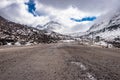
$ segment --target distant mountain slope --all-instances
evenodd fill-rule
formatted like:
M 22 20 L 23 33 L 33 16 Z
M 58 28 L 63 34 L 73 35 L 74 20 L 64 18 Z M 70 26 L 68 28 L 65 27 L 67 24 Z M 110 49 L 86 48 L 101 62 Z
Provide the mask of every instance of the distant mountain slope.
M 63 28 L 62 24 L 59 23 L 54 21 L 51 21 L 49 22 L 44 25 L 43 26 L 39 25 L 36 27 L 37 29 L 44 30 L 50 33 L 51 32 L 58 32 Z
M 54 36 L 49 34 L 45 34 L 47 33 L 43 30 L 40 30 L 32 27 L 28 27 L 28 26 L 15 23 L 7 20 L 0 16 L 0 45 L 4 45 L 8 43 L 16 44 L 14 43 L 18 42 L 24 44 L 29 43 L 27 42 L 32 43 L 48 43 L 55 42 L 60 39 L 57 35 L 56 37 Z
M 119 36 L 120 36 L 120 13 L 115 13 L 117 14 L 112 15 L 110 19 L 109 17 L 109 20 L 103 21 L 99 23 L 95 24 L 87 31 L 87 35 L 90 36 L 90 35 L 99 36 L 105 39 L 113 39 Z
M 105 40 L 110 41 L 110 40 L 114 40 L 114 39 L 119 37 L 120 35 L 120 12 L 118 12 L 113 14 L 107 18 L 103 17 L 103 19 L 102 20 L 97 22 L 92 26 L 91 27 L 89 30 L 83 33 L 79 33 L 71 34 L 75 37 L 79 37 L 78 38 L 82 37 L 87 38 L 96 38 L 98 36 Z
M 52 21 L 49 22 L 42 26 L 41 25 L 37 25 L 36 27 L 37 29 L 45 31 L 45 34 L 51 35 L 53 37 L 57 38 L 57 37 L 61 40 L 73 39 L 70 37 L 72 36 L 64 35 L 59 33 L 60 31 L 63 27 L 63 25 L 58 22 Z

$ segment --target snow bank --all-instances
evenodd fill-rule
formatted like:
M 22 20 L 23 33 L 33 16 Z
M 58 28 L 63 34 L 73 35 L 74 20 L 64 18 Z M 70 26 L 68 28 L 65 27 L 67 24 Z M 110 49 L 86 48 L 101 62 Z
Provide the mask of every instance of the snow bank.
M 61 40 L 61 42 L 69 43 L 72 42 L 76 42 L 73 40 Z
M 20 42 L 16 42 L 15 45 L 17 46 L 21 46 Z

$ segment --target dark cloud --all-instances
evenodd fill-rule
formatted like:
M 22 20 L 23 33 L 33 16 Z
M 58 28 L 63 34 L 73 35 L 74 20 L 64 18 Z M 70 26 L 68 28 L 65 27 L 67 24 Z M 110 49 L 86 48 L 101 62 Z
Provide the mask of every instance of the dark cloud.
M 49 5 L 57 8 L 62 8 L 60 9 L 65 8 L 66 8 L 70 6 L 77 7 L 81 10 L 86 11 L 93 12 L 94 11 L 95 12 L 107 10 L 119 5 L 119 0 L 38 0 L 39 2 L 45 4 L 45 5 Z

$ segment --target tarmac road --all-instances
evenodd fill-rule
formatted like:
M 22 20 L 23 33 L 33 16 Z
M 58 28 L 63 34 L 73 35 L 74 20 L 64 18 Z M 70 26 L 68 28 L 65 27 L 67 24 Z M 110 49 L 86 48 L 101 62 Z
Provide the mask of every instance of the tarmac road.
M 0 48 L 0 80 L 120 80 L 120 49 L 111 49 L 94 47 L 79 45 L 75 43 L 74 44 L 70 43 L 69 44 L 65 43 L 57 43 L 55 44 L 44 44 L 32 46 L 12 47 L 8 47 Z

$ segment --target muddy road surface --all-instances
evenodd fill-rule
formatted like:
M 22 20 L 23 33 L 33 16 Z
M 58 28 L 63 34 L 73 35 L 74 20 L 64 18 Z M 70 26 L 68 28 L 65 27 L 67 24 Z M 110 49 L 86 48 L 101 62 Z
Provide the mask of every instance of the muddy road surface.
M 113 49 L 101 48 L 86 46 L 76 44 L 68 43 L 70 44 L 64 43 L 58 43 L 54 44 L 43 44 L 34 46 L 12 47 L 8 47 L 0 48 L 0 80 L 120 80 L 120 49 Z

